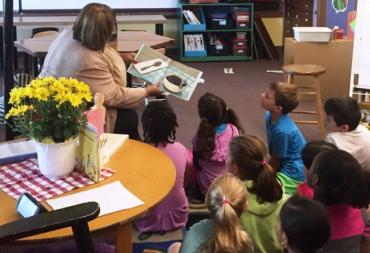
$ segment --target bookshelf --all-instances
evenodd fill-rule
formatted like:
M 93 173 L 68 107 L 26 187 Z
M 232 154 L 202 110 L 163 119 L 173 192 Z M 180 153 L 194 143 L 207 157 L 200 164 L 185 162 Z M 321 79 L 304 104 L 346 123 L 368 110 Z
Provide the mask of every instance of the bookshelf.
M 227 2 L 211 3 L 190 3 L 187 1 L 180 1 L 178 11 L 179 23 L 180 60 L 184 62 L 205 61 L 247 61 L 252 60 L 253 17 L 253 3 L 231 3 Z

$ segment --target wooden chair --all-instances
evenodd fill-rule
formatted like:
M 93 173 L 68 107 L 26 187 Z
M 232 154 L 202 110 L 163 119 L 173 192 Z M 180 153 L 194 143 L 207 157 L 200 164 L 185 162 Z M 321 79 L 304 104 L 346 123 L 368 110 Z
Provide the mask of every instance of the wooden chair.
M 314 124 L 318 125 L 320 139 L 325 137 L 324 118 L 320 85 L 319 80 L 319 76 L 325 73 L 326 69 L 320 65 L 302 64 L 289 64 L 282 67 L 283 73 L 287 75 L 287 79 L 286 82 L 296 84 L 298 88 L 298 93 L 300 97 L 303 95 L 314 96 L 315 102 L 316 110 L 295 110 L 291 113 L 309 115 L 316 115 L 318 119 L 314 120 L 296 120 L 295 122 L 298 124 Z M 294 82 L 294 76 L 309 76 L 313 77 L 313 85 L 299 85 Z
M 10 244 L 19 239 L 67 227 L 72 227 L 74 237 L 79 253 L 89 253 L 94 252 L 94 248 L 91 237 L 88 222 L 94 219 L 99 215 L 100 209 L 98 203 L 94 202 L 89 202 L 81 204 L 56 210 L 17 220 L 0 226 L 0 245 Z
M 13 75 L 14 82 L 14 86 L 16 86 L 20 87 L 28 85 L 34 78 L 32 75 L 25 73 L 17 73 Z

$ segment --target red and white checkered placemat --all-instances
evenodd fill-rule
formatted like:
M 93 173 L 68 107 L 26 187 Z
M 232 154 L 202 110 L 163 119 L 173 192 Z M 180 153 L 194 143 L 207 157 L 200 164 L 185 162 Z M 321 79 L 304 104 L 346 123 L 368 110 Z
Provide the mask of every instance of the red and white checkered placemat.
M 78 171 L 74 171 L 68 176 L 58 180 L 52 180 L 43 175 L 39 170 L 38 167 L 37 159 L 29 159 L 19 163 L 8 164 L 4 166 L 0 167 L 0 189 L 17 200 L 23 192 L 28 192 L 39 201 L 42 201 L 76 188 L 80 188 L 87 185 L 93 184 L 95 183 L 82 172 Z M 114 172 L 108 168 L 101 168 L 101 176 L 100 180 L 103 180 L 111 176 Z

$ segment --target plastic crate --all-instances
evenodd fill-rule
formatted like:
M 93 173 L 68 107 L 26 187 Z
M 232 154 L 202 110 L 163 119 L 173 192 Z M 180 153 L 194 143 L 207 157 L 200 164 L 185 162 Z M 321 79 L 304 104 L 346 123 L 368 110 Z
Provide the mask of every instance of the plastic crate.
M 332 30 L 330 28 L 326 27 L 293 27 L 295 40 L 305 42 L 329 42 L 331 38 L 331 34 Z
M 245 47 L 246 49 L 247 45 L 247 39 L 235 39 L 237 38 L 233 39 L 233 46 L 236 47 Z
M 205 19 L 204 14 L 202 9 L 201 9 L 197 12 L 194 10 L 192 10 L 195 15 L 197 15 L 198 18 L 201 23 L 202 24 L 184 24 L 183 32 L 184 31 L 204 31 L 206 28 Z M 184 19 L 185 21 L 185 18 Z
M 233 55 L 246 55 L 247 49 L 247 47 L 240 47 L 234 46 L 233 49 Z
M 184 56 L 187 57 L 203 57 L 207 56 L 207 51 L 205 50 L 202 50 L 198 51 L 184 51 Z

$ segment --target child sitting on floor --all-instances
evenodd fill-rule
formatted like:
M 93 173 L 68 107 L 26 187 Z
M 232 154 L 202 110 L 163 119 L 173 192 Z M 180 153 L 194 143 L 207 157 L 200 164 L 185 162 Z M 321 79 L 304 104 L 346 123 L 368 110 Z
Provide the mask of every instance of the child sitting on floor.
M 282 207 L 280 214 L 280 230 L 282 242 L 281 243 L 284 248 L 286 253 L 310 253 L 321 252 L 320 250 L 328 240 L 330 235 L 330 225 L 328 215 L 324 207 L 319 203 L 315 201 L 297 196 L 293 196 Z
M 360 164 L 364 170 L 370 172 L 370 131 L 364 126 L 360 124 L 361 116 L 361 111 L 357 101 L 353 98 L 349 97 L 335 97 L 327 100 L 324 105 L 324 109 L 326 114 L 326 128 L 329 133 L 326 136 L 325 140 L 336 145 L 340 149 L 349 152 Z
M 178 243 L 173 244 L 169 249 L 169 253 L 183 253 L 232 253 L 248 253 L 253 252 L 252 248 L 252 244 L 246 232 L 242 230 L 239 219 L 241 215 L 247 207 L 246 203 L 247 199 L 247 191 L 243 183 L 237 177 L 229 175 L 217 177 L 209 188 L 206 198 L 206 204 L 211 215 L 211 219 L 203 220 L 193 225 L 186 234 L 182 244 Z
M 196 197 L 199 199 L 203 199 L 209 187 L 215 178 L 226 173 L 225 164 L 229 143 L 232 138 L 239 135 L 239 131 L 242 131 L 238 118 L 232 109 L 228 107 L 224 101 L 219 97 L 210 93 L 206 93 L 198 100 L 198 113 L 201 120 L 196 135 L 193 139 L 193 167 L 190 173 L 189 179 L 190 187 L 190 197 Z M 201 196 L 197 196 L 200 192 Z
M 282 206 L 288 197 L 283 197 L 283 190 L 272 169 L 266 160 L 267 156 L 267 149 L 263 141 L 257 137 L 249 135 L 250 136 L 242 136 L 234 137 L 229 145 L 229 155 L 226 161 L 226 166 L 231 173 L 237 176 L 243 181 L 247 188 L 248 192 L 248 197 L 247 204 L 248 208 L 241 217 L 242 226 L 249 234 L 253 242 L 254 248 L 254 252 L 259 253 L 279 253 L 283 252 L 281 245 L 276 233 L 280 210 Z
M 360 252 L 360 243 L 364 236 L 365 226 L 360 207 L 364 208 L 368 206 L 369 202 L 369 191 L 368 187 L 369 183 L 368 179 L 362 170 L 360 165 L 353 156 L 346 152 L 341 150 L 329 150 L 320 153 L 315 159 L 312 165 L 313 175 L 308 182 L 314 189 L 314 199 L 324 204 L 328 212 L 331 226 L 331 236 L 327 245 L 325 245 L 323 252 L 351 253 Z
M 306 141 L 301 132 L 294 122 L 289 116 L 288 114 L 298 106 L 297 89 L 295 85 L 279 82 L 275 83 L 272 83 L 267 91 L 261 94 L 261 106 L 267 110 L 265 117 L 268 145 L 270 156 L 269 163 L 277 173 L 277 176 L 282 183 L 287 194 L 295 194 L 298 184 L 302 183 L 305 179 L 302 160 L 301 161 L 300 153 Z
M 302 150 L 301 155 L 305 168 L 306 181 L 298 186 L 297 191 L 297 195 L 312 199 L 314 194 L 313 189 L 309 186 L 307 182 L 308 180 L 312 175 L 312 169 L 310 169 L 312 165 L 313 161 L 318 154 L 324 151 L 328 150 L 337 149 L 335 145 L 334 144 L 323 141 L 311 141 L 306 144 Z
M 164 152 L 174 163 L 176 170 L 176 181 L 172 190 L 164 200 L 157 206 L 149 212 L 135 221 L 136 227 L 141 234 L 138 238 L 143 240 L 150 236 L 152 232 L 157 232 L 161 233 L 179 228 L 185 227 L 188 215 L 188 202 L 185 194 L 184 185 L 184 176 L 188 161 L 188 150 L 180 143 L 175 141 L 176 128 L 178 127 L 177 118 L 173 110 L 167 102 L 151 102 L 145 109 L 142 115 L 142 122 L 144 142 L 152 145 Z

